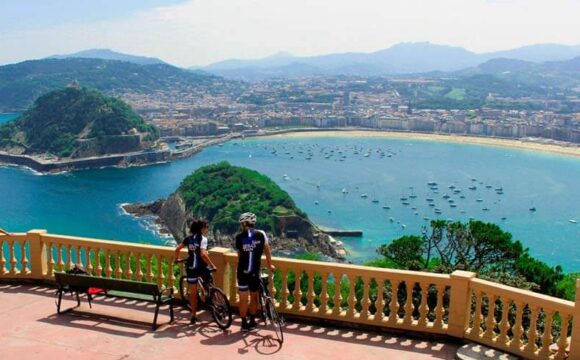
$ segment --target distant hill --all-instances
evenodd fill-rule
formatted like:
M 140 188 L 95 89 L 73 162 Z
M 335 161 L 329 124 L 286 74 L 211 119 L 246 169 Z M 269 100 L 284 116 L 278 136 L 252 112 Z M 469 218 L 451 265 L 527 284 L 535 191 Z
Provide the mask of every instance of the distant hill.
M 479 74 L 491 75 L 505 80 L 518 81 L 528 86 L 539 86 L 559 88 L 574 88 L 580 85 L 580 56 L 569 60 L 538 63 L 520 60 L 508 59 L 503 58 L 490 60 L 473 68 L 470 68 L 454 73 L 464 77 Z
M 129 62 L 141 65 L 164 64 L 168 64 L 163 61 L 157 58 L 140 56 L 133 55 L 116 52 L 112 50 L 108 49 L 90 49 L 71 54 L 61 55 L 54 55 L 49 57 L 49 59 L 57 59 L 80 58 L 87 58 L 107 60 L 113 60 Z
M 0 149 L 16 154 L 30 154 L 49 153 L 62 157 L 85 157 L 113 153 L 122 153 L 141 150 L 151 146 L 158 137 L 158 131 L 152 126 L 147 124 L 122 100 L 112 97 L 108 97 L 97 91 L 84 88 L 68 87 L 64 89 L 53 91 L 37 99 L 33 106 L 18 119 L 0 126 Z
M 48 59 L 28 61 L 10 65 L 0 66 L 0 112 L 19 111 L 27 108 L 39 96 L 47 92 L 65 87 L 75 80 L 84 86 L 107 92 L 121 92 L 125 91 L 144 92 L 151 92 L 157 90 L 186 90 L 200 88 L 212 90 L 215 85 L 223 84 L 224 80 L 212 75 L 189 71 L 165 64 L 139 65 L 133 63 L 111 60 L 75 58 L 67 59 Z
M 296 77 L 313 75 L 350 75 L 373 76 L 419 73 L 425 73 L 437 71 L 449 72 L 473 67 L 495 58 L 507 58 L 519 60 L 540 62 L 544 61 L 567 60 L 580 55 L 580 47 L 551 44 L 532 45 L 512 50 L 479 54 L 457 47 L 433 44 L 426 42 L 417 43 L 401 43 L 380 51 L 369 53 L 345 53 L 308 57 L 296 57 L 286 53 L 281 53 L 261 59 L 251 60 L 228 60 L 210 65 L 201 69 L 214 74 L 232 78 L 256 80 L 271 77 Z

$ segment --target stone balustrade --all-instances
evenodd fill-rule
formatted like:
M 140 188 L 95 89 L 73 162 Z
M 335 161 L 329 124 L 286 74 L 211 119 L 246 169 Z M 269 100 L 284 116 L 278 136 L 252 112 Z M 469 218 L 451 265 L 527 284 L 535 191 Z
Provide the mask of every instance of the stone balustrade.
M 480 343 L 529 359 L 580 359 L 580 332 L 574 333 L 580 327 L 580 290 L 575 303 L 479 279 L 472 272 L 456 271 L 451 274 L 441 274 L 279 258 L 274 258 L 275 272 L 270 275 L 270 289 L 280 312 L 292 316 L 450 336 Z M 0 235 L 0 279 L 25 279 L 53 281 L 55 271 L 64 271 L 79 263 L 90 273 L 99 276 L 154 282 L 161 286 L 177 288 L 177 280 L 184 270 L 182 266 L 174 265 L 174 248 L 49 234 L 42 230 L 33 230 L 26 233 Z M 225 248 L 213 248 L 209 253 L 218 268 L 215 278 L 216 284 L 227 293 L 233 306 L 238 302 L 236 280 L 237 254 Z

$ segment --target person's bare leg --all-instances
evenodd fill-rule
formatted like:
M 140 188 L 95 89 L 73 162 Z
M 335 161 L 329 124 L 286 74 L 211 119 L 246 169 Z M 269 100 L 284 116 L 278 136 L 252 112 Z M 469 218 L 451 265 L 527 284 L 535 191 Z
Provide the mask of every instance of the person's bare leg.
M 197 297 L 197 293 L 198 287 L 197 289 L 197 284 L 191 284 L 190 289 L 189 300 L 191 308 L 192 315 L 192 319 L 196 317 L 197 302 L 198 295 Z
M 258 293 L 256 292 L 250 292 L 250 303 L 249 310 L 250 316 L 256 316 L 257 312 L 258 302 Z
M 241 319 L 245 319 L 247 314 L 248 308 L 248 291 L 241 291 L 239 292 L 240 298 L 239 311 Z

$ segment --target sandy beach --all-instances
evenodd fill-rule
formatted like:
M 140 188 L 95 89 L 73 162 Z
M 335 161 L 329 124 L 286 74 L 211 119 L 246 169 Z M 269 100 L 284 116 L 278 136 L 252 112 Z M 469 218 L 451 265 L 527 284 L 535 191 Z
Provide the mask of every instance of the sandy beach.
M 533 151 L 538 151 L 554 153 L 565 155 L 580 157 L 580 146 L 561 146 L 556 144 L 542 143 L 530 141 L 515 140 L 484 137 L 478 137 L 455 135 L 429 134 L 424 133 L 376 131 L 371 130 L 367 131 L 363 130 L 334 130 L 330 131 L 305 131 L 287 132 L 279 134 L 274 134 L 266 136 L 274 138 L 279 137 L 291 137 L 295 138 L 302 137 L 362 137 L 391 138 L 449 142 L 470 144 L 512 148 Z

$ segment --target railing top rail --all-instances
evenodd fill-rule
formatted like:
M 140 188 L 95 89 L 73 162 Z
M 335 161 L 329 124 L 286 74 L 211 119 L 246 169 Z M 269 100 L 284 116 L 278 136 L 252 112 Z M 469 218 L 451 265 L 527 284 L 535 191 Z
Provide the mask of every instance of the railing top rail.
M 420 281 L 430 281 L 436 283 L 450 283 L 450 274 L 440 274 L 424 272 L 403 270 L 382 268 L 370 267 L 358 265 L 313 261 L 273 257 L 272 259 L 274 264 L 282 268 L 290 270 L 297 269 L 321 272 L 329 272 L 335 275 L 346 274 L 350 275 L 353 274 L 378 278 L 387 278 L 416 279 Z M 237 264 L 237 254 L 234 252 L 225 254 L 226 261 L 232 264 Z
M 72 236 L 48 234 L 42 236 L 43 242 L 62 243 L 82 246 L 94 248 L 105 248 L 113 250 L 125 250 L 150 253 L 161 252 L 168 252 L 173 255 L 174 247 L 132 243 L 116 241 L 87 238 Z
M 25 233 L 16 233 L 4 234 L 0 233 L 0 241 L 5 240 L 11 239 L 14 240 L 22 240 L 27 238 L 27 234 Z
M 537 293 L 527 290 L 520 289 L 508 286 L 485 280 L 475 278 L 470 281 L 470 287 L 474 290 L 480 291 L 489 294 L 498 295 L 498 296 L 528 304 L 533 304 L 543 308 L 572 314 L 576 303 L 565 300 Z

